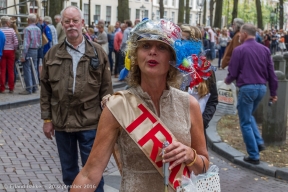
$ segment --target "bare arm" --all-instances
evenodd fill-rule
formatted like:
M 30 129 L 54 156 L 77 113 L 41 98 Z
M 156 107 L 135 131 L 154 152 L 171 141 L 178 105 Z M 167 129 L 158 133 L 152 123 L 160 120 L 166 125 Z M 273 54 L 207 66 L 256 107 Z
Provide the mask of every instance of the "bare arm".
M 72 187 L 70 191 L 73 192 L 85 191 L 86 192 L 90 191 L 94 191 L 98 185 L 104 171 L 107 165 L 113 150 L 114 146 L 116 142 L 119 130 L 120 125 L 119 124 L 114 117 L 107 107 L 105 107 L 101 115 L 94 144 L 88 159 L 84 167 L 77 176 L 73 183 L 74 187 Z M 86 186 L 93 187 L 91 188 L 83 188 Z M 77 187 L 81 186 L 81 188 Z
M 191 127 L 190 131 L 191 135 L 191 146 L 187 146 L 179 142 L 175 142 L 169 145 L 165 150 L 165 155 L 163 155 L 164 162 L 169 162 L 176 161 L 170 165 L 169 169 L 173 169 L 176 166 L 181 163 L 190 164 L 196 157 L 195 163 L 191 166 L 187 167 L 191 173 L 193 171 L 196 175 L 203 172 L 203 168 L 204 166 L 201 157 L 202 157 L 205 164 L 206 170 L 209 168 L 209 158 L 208 153 L 206 147 L 203 124 L 202 116 L 198 102 L 193 96 L 189 96 L 190 108 Z M 194 153 L 192 148 L 196 151 L 198 155 L 194 157 Z

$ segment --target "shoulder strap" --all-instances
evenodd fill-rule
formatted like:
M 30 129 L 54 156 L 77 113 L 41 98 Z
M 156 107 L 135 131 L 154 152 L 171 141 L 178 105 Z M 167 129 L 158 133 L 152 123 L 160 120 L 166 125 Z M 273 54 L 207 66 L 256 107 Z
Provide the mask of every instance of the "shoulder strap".
M 105 104 L 114 116 L 121 126 L 128 134 L 154 166 L 159 173 L 163 176 L 163 166 L 162 159 L 159 155 L 159 152 L 162 148 L 162 142 L 167 141 L 170 143 L 177 140 L 175 136 L 172 133 L 156 115 L 147 107 L 142 103 L 141 99 L 134 95 L 128 90 L 117 92 L 109 98 L 109 101 Z M 169 180 L 169 184 L 174 190 L 180 185 L 179 181 L 181 180 L 182 175 L 189 176 L 188 168 L 183 164 L 181 164 L 172 169 L 170 173 Z

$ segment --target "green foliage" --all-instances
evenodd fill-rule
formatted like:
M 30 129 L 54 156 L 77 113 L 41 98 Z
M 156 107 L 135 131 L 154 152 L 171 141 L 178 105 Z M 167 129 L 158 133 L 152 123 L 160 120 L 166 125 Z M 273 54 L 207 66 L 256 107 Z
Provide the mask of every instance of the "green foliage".
M 241 18 L 246 22 L 252 23 L 256 25 L 257 23 L 257 14 L 255 2 L 254 0 L 246 0 L 242 1 L 239 1 L 238 8 L 238 18 Z M 268 28 L 271 22 L 271 17 L 270 16 L 273 9 L 270 4 L 265 5 L 264 6 L 262 2 L 261 7 L 262 5 L 262 10 L 263 22 L 264 28 Z M 222 15 L 227 17 L 229 23 L 230 20 L 231 22 L 232 16 L 233 4 L 233 0 L 223 0 L 223 13 Z M 273 22 L 275 23 L 275 18 L 273 18 L 274 20 Z
M 226 21 L 230 22 L 232 18 L 233 2 L 233 0 L 223 0 L 223 6 L 222 15 L 227 17 L 228 20 Z

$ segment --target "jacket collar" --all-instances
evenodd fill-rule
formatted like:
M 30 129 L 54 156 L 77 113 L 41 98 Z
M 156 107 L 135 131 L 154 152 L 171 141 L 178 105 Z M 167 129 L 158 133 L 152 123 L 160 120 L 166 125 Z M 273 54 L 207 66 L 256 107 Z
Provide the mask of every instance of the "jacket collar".
M 66 41 L 66 37 L 65 40 L 61 43 L 60 44 L 59 49 L 56 54 L 56 57 L 61 58 L 70 58 L 71 60 L 71 55 L 67 52 L 66 48 L 67 46 L 65 42 Z M 86 40 L 84 36 L 83 37 L 85 40 L 85 54 L 89 56 L 90 57 L 95 57 L 95 55 L 93 47 L 91 46 L 92 44 L 92 42 L 89 43 L 87 39 Z M 96 47 L 95 50 L 96 52 Z

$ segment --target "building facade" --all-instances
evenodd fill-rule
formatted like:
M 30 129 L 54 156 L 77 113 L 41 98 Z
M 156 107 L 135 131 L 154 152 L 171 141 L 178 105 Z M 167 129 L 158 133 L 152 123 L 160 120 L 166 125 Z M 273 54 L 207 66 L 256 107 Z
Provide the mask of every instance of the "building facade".
M 82 10 L 84 14 L 85 23 L 88 24 L 89 12 L 88 10 L 90 9 L 90 22 L 96 22 L 102 19 L 109 23 L 114 24 L 117 20 L 117 14 L 118 0 L 90 0 L 90 6 L 89 4 L 89 0 L 82 0 Z M 145 17 L 156 19 L 160 18 L 159 4 L 159 0 L 129 0 L 129 9 L 130 19 L 133 23 L 137 19 L 141 20 Z M 41 16 L 45 16 L 45 13 L 53 18 L 55 16 L 49 14 L 45 9 L 49 6 L 50 0 L 30 0 L 30 2 L 27 2 L 28 12 L 31 13 L 36 13 Z M 164 18 L 165 18 L 174 22 L 178 22 L 178 12 L 179 0 L 163 0 L 164 6 Z M 2 14 L 14 15 L 19 14 L 19 5 L 14 4 L 19 4 L 19 0 L 0 0 L 0 8 L 11 7 L 0 11 L 1 15 Z M 199 7 L 197 3 L 200 0 L 190 0 L 189 6 L 190 10 L 190 17 L 189 21 L 184 22 L 195 26 L 198 22 L 200 14 L 199 13 Z M 80 0 L 66 0 L 62 2 L 64 7 L 71 5 L 75 6 L 80 7 Z M 185 13 L 184 15 L 184 21 L 185 19 Z M 184 1 L 186 4 L 186 0 Z

